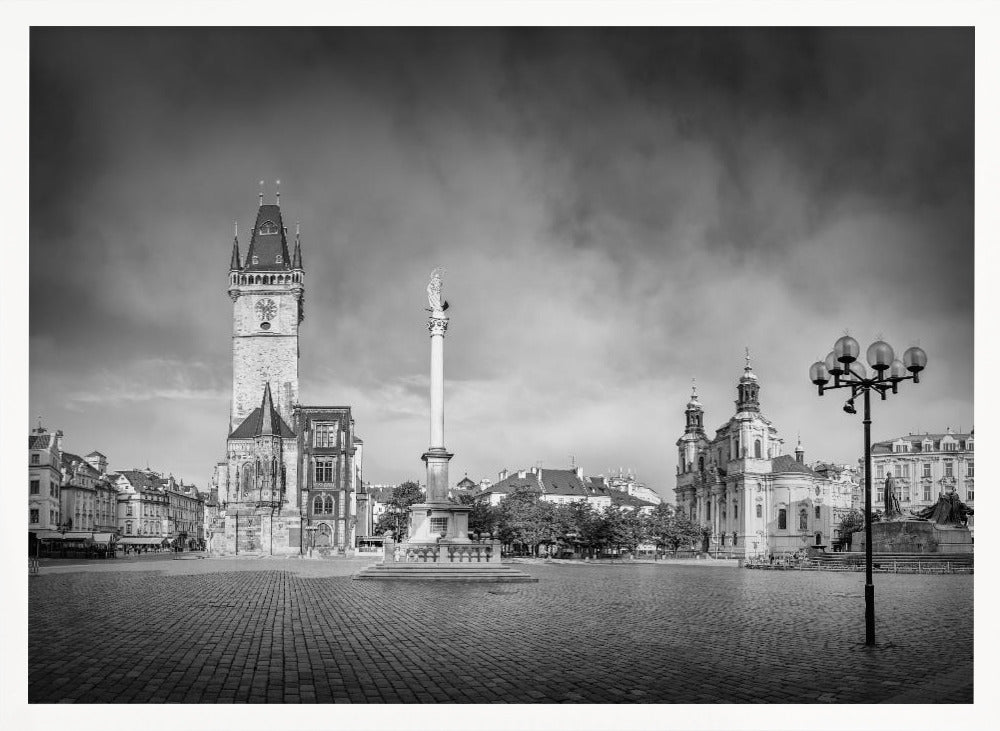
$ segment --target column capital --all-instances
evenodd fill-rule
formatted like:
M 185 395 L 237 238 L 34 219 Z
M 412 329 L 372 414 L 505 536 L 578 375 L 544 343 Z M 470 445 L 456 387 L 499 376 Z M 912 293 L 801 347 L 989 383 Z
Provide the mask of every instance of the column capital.
M 448 327 L 449 319 L 445 316 L 439 316 L 435 314 L 428 319 L 427 325 L 431 335 L 444 335 Z

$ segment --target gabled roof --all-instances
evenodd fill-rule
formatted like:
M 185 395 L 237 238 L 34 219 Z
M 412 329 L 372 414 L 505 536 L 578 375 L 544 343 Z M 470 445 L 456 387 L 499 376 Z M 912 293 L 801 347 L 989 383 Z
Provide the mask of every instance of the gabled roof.
M 517 470 L 504 479 L 494 484 L 479 494 L 488 494 L 492 493 L 501 494 L 508 494 L 520 488 L 526 488 L 538 492 L 542 491 L 537 475 L 529 471 L 525 472 L 525 477 L 519 477 Z
M 295 434 L 283 419 L 274 406 L 271 396 L 269 381 L 265 386 L 261 407 L 256 408 L 229 436 L 230 439 L 246 439 L 258 436 L 273 435 L 291 439 L 295 439 Z
M 781 455 L 771 460 L 771 473 L 788 472 L 795 472 L 818 477 L 823 477 L 814 470 L 803 463 L 798 462 L 792 455 Z
M 273 204 L 260 205 L 244 264 L 244 271 L 291 271 L 291 264 L 285 232 L 279 205 Z M 281 263 L 277 263 L 277 256 L 281 256 Z M 253 263 L 254 255 L 258 260 L 257 264 Z
M 470 479 L 466 476 L 462 480 L 457 483 L 456 487 L 463 489 L 472 489 L 477 487 L 477 483 L 476 483 Z
M 159 476 L 139 470 L 124 470 L 117 473 L 123 477 L 137 490 L 159 490 Z

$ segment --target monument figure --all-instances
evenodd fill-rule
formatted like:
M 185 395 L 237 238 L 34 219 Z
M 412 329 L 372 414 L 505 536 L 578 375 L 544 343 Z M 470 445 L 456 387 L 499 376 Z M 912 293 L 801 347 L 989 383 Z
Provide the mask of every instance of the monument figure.
M 885 478 L 884 489 L 884 507 L 883 520 L 891 520 L 903 517 L 898 498 L 895 489 L 894 479 L 891 473 Z
M 941 493 L 936 504 L 912 513 L 913 518 L 929 521 L 940 526 L 963 526 L 967 525 L 969 515 L 974 515 L 974 510 L 958 498 L 958 493 L 953 490 L 947 493 Z

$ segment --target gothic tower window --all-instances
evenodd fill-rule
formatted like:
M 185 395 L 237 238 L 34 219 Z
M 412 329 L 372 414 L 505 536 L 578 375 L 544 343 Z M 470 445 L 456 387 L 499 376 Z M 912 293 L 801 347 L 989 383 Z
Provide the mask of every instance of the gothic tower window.
M 760 459 L 762 456 L 762 447 L 760 439 L 755 440 L 754 447 L 754 454 L 755 458 Z
M 699 470 L 700 472 L 704 472 L 704 456 L 700 456 L 698 462 L 699 466 Z
M 261 225 L 258 232 L 262 235 L 274 235 L 278 233 L 278 226 L 272 221 L 268 220 Z

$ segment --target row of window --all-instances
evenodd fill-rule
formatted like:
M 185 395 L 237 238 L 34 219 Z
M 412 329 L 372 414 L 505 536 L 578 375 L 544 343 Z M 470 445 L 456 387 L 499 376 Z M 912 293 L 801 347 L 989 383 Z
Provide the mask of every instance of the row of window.
M 934 501 L 934 491 L 931 484 L 925 484 L 920 486 L 921 500 L 926 503 Z M 911 501 L 911 490 L 909 486 L 902 486 L 899 490 L 899 499 L 901 503 L 907 503 Z M 882 503 L 884 500 L 884 486 L 878 486 L 874 498 L 877 503 Z M 966 496 L 965 500 L 970 501 L 974 501 L 974 487 L 967 485 L 965 490 Z M 917 494 L 915 489 L 913 495 Z
M 29 511 L 29 522 L 32 524 L 40 524 L 40 509 L 32 508 Z M 49 521 L 50 524 L 54 525 L 58 523 L 59 515 L 58 511 L 50 510 Z
M 910 478 L 910 463 L 903 463 L 893 464 L 893 473 L 894 477 L 908 479 Z M 943 463 L 944 477 L 955 477 L 955 464 L 953 460 L 945 460 Z M 921 478 L 932 478 L 932 464 L 926 461 L 922 466 Z M 882 480 L 886 477 L 885 464 L 878 464 L 876 467 L 876 479 Z M 966 477 L 974 477 L 974 461 L 966 461 Z
M 784 507 L 778 510 L 778 525 L 779 529 L 787 529 L 787 511 Z M 807 530 L 808 514 L 804 507 L 799 513 L 799 530 Z M 815 519 L 819 520 L 821 517 L 821 506 L 814 506 L 814 513 Z M 711 520 L 711 503 L 706 503 L 706 520 Z M 756 504 L 756 518 L 762 518 L 762 505 Z M 734 502 L 733 509 L 733 520 L 738 519 L 738 506 Z M 724 507 L 720 516 L 723 520 L 726 519 L 726 513 Z M 692 505 L 691 514 L 691 518 L 695 519 L 695 510 Z
M 942 441 L 940 445 L 940 451 L 959 451 L 961 446 L 960 442 L 954 441 Z M 893 444 L 893 453 L 909 453 L 911 444 L 907 442 L 902 444 Z M 925 452 L 935 451 L 933 442 L 928 440 L 922 443 L 922 451 Z M 964 446 L 967 451 L 974 451 L 974 440 L 968 440 Z
M 334 515 L 336 501 L 333 495 L 329 494 L 319 494 L 314 497 L 312 501 L 312 513 L 315 515 Z M 340 517 L 344 517 L 345 513 L 345 502 L 342 498 L 338 504 L 339 508 L 338 513 Z
M 40 479 L 30 479 L 29 488 L 29 494 L 34 495 L 40 495 Z M 59 486 L 55 483 L 49 483 L 49 495 L 53 497 L 59 497 Z

